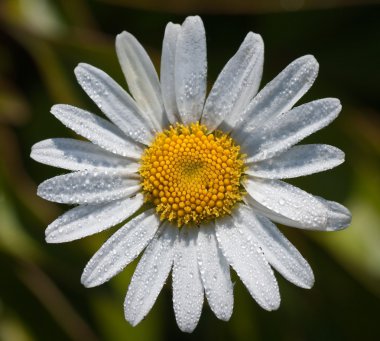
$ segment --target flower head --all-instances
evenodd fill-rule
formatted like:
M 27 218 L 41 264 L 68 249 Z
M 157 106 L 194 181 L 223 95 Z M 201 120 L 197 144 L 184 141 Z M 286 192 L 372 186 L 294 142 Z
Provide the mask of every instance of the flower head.
M 229 320 L 233 306 L 233 288 L 230 277 L 230 266 L 234 269 L 258 304 L 266 310 L 278 309 L 280 302 L 279 290 L 272 268 L 296 285 L 305 288 L 313 287 L 314 276 L 308 263 L 272 222 L 309 230 L 332 231 L 347 227 L 351 220 L 350 212 L 340 204 L 314 196 L 280 180 L 302 176 L 333 168 L 344 161 L 343 151 L 328 145 L 295 145 L 304 138 L 327 125 L 336 118 L 341 109 L 339 99 L 327 98 L 293 107 L 312 85 L 317 75 L 319 65 L 313 56 L 304 56 L 291 63 L 258 93 L 263 67 L 263 42 L 260 36 L 250 31 L 236 53 L 222 70 L 206 99 L 206 40 L 202 21 L 198 16 L 187 18 L 182 25 L 168 23 L 163 43 L 160 80 L 144 49 L 130 33 L 122 32 L 116 39 L 117 54 L 128 84 L 130 95 L 104 72 L 88 64 L 80 64 L 75 70 L 78 82 L 109 120 L 70 105 L 57 105 L 52 108 L 52 115 L 90 142 L 63 138 L 45 140 L 33 146 L 31 155 L 36 161 L 73 171 L 42 182 L 37 193 L 46 200 L 77 205 L 49 225 L 46 231 L 46 241 L 53 243 L 72 241 L 104 230 L 122 222 L 126 222 L 100 249 L 87 264 L 82 276 L 82 283 L 88 287 L 100 285 L 118 273 L 145 249 L 132 278 L 125 301 L 125 317 L 133 325 L 138 324 L 150 310 L 172 270 L 174 315 L 181 330 L 191 332 L 198 324 L 205 294 L 210 307 L 219 319 Z

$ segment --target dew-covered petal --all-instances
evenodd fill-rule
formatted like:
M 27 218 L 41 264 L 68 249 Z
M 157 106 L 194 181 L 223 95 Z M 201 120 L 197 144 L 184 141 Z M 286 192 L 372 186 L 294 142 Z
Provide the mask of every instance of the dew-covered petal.
M 270 119 L 275 117 L 287 111 L 309 90 L 317 76 L 318 70 L 318 64 L 315 58 L 311 55 L 307 55 L 297 59 L 290 64 L 275 78 L 270 82 L 255 96 L 238 122 L 236 122 L 235 128 L 231 135 L 238 139 L 244 132 L 244 137 L 249 135 L 256 128 L 258 128 Z
M 181 119 L 184 124 L 189 124 L 199 120 L 202 113 L 206 92 L 207 65 L 206 54 L 206 38 L 203 23 L 199 16 L 187 17 L 183 24 L 180 32 L 178 36 L 175 59 L 175 79 L 176 101 Z
M 112 153 L 127 157 L 138 159 L 141 157 L 142 150 L 135 142 L 130 139 L 118 128 L 112 123 L 86 111 L 69 105 L 54 105 L 50 112 L 66 126 L 95 144 Z
M 254 131 L 242 144 L 242 151 L 248 155 L 246 162 L 256 162 L 270 158 L 286 150 L 306 137 L 330 124 L 338 115 L 341 110 L 341 105 L 339 99 L 329 98 L 317 100 L 297 107 L 268 122 L 259 129 Z
M 288 226 L 303 229 L 323 231 L 335 231 L 343 229 L 349 226 L 351 222 L 351 213 L 347 208 L 338 203 L 326 200 L 316 196 L 313 196 L 314 199 L 319 201 L 319 202 L 324 208 L 326 217 L 325 224 L 318 226 L 310 226 L 303 220 L 295 216 L 292 218 L 269 209 L 254 199 L 250 195 L 244 196 L 244 201 L 252 207 L 254 211 L 264 216 L 277 223 Z
M 197 325 L 201 315 L 204 297 L 203 292 L 203 287 L 199 271 L 197 259 L 197 247 L 196 243 L 198 231 L 198 228 L 187 228 L 185 227 L 181 229 L 179 237 L 176 244 L 176 253 L 174 258 L 174 262 L 172 278 L 173 286 L 173 305 L 177 324 L 181 331 L 191 333 Z
M 343 229 L 347 227 L 351 224 L 352 216 L 349 210 L 345 207 L 337 202 L 329 201 L 321 197 L 315 196 L 315 198 L 321 202 L 326 208 L 327 212 L 327 223 L 325 229 L 327 231 L 335 231 Z
M 167 123 L 162 101 L 160 85 L 156 71 L 153 64 L 146 51 L 133 35 L 125 31 L 116 36 L 116 49 L 119 61 L 127 82 L 130 91 L 141 110 L 148 115 L 156 130 L 160 131 Z
M 166 27 L 163 41 L 161 63 L 161 69 L 160 78 L 163 101 L 166 111 L 169 122 L 173 124 L 180 121 L 178 111 L 175 92 L 175 62 L 176 46 L 179 33 L 181 29 L 180 25 L 169 22 Z
M 323 202 L 318 198 L 298 188 L 279 180 L 271 180 L 249 177 L 245 187 L 249 195 L 245 200 L 256 210 L 270 219 L 281 224 L 309 230 L 326 231 L 343 228 L 347 226 L 343 223 L 347 221 L 347 211 L 342 205 L 336 206 L 337 212 L 334 212 L 335 206 L 331 207 Z M 341 222 L 335 228 L 331 227 L 337 213 L 336 219 Z
M 299 287 L 306 288 L 311 288 L 314 283 L 314 276 L 311 268 L 308 263 L 297 250 L 270 220 L 263 216 L 255 213 L 249 206 L 241 205 L 234 215 L 234 223 L 241 228 L 245 228 L 255 242 L 260 246 L 264 253 L 266 260 L 280 273 L 288 280 Z
M 279 290 L 276 279 L 271 268 L 266 260 L 262 251 L 252 238 L 250 234 L 246 232 L 246 227 L 239 223 L 239 226 L 235 226 L 234 221 L 239 218 L 234 218 L 227 216 L 216 221 L 216 234 L 218 242 L 223 253 L 227 260 L 234 269 L 252 296 L 262 308 L 270 311 L 278 308 L 280 304 L 280 299 Z
M 239 49 L 222 70 L 211 90 L 207 98 L 202 118 L 202 123 L 206 125 L 209 130 L 215 130 L 224 119 L 224 123 L 226 130 L 230 130 L 243 112 L 250 101 L 257 92 L 260 84 L 262 74 L 264 57 L 264 44 L 260 35 L 249 32 Z
M 304 225 L 300 222 L 286 217 L 269 209 L 254 199 L 249 195 L 244 196 L 244 201 L 247 205 L 251 206 L 254 211 L 261 215 L 265 216 L 274 222 L 293 227 L 302 228 L 304 228 Z
M 140 111 L 135 102 L 125 90 L 103 71 L 87 64 L 81 63 L 75 68 L 75 74 L 79 83 L 87 94 L 110 120 L 128 136 L 135 141 L 145 144 L 149 144 L 154 135 L 154 127 L 151 123 L 149 117 L 142 111 Z
M 172 267 L 175 249 L 174 247 L 178 233 L 178 228 L 168 223 L 164 223 L 157 232 L 156 236 L 149 244 L 137 266 L 128 289 L 124 305 L 125 316 L 126 320 L 130 322 L 132 326 L 136 325 L 148 314 L 155 302 L 165 282 Z
M 123 171 L 109 170 L 111 171 L 98 170 L 80 171 L 54 177 L 45 181 L 38 186 L 37 194 L 41 197 L 47 200 L 60 203 L 73 204 L 97 204 L 128 197 L 136 193 L 140 188 L 140 181 L 138 176 L 134 174 L 128 174 Z
M 217 244 L 214 224 L 207 225 L 202 225 L 199 230 L 197 242 L 197 247 L 198 263 L 203 284 L 208 302 L 212 310 L 218 318 L 227 321 L 230 319 L 233 309 L 233 288 L 230 276 L 230 272 L 229 265 L 226 260 Z
M 249 195 L 261 205 L 257 208 L 264 207 L 263 213 L 267 210 L 274 215 L 264 214 L 272 219 L 273 215 L 282 216 L 291 220 L 291 221 L 298 222 L 297 226 L 294 223 L 290 226 L 299 227 L 306 229 L 322 230 L 326 229 L 328 216 L 327 209 L 320 201 L 310 194 L 298 188 L 284 182 L 277 180 L 262 179 L 249 176 L 244 185 Z
M 328 145 L 313 144 L 315 145 L 303 145 L 295 146 L 273 158 L 262 161 L 249 164 L 245 173 L 258 177 L 273 179 L 281 179 L 298 177 L 324 171 L 335 167 L 344 162 L 344 153 L 338 148 Z
M 137 211 L 142 205 L 144 201 L 142 193 L 130 198 L 116 200 L 108 203 L 89 205 L 81 205 L 68 211 L 59 217 L 47 227 L 45 233 L 47 243 L 59 243 L 73 241 L 102 231 L 110 227 L 118 224 L 124 221 Z
M 74 139 L 64 138 L 55 138 L 53 139 L 48 139 L 37 143 L 32 147 L 31 158 L 39 162 L 49 165 L 73 171 L 108 168 L 124 169 L 130 172 L 135 172 L 139 169 L 139 164 L 120 156 L 110 153 L 91 143 Z
M 122 227 L 108 239 L 89 261 L 84 270 L 81 279 L 81 283 L 87 287 L 92 287 L 100 285 L 107 281 L 121 271 L 132 261 L 137 257 L 153 238 L 159 226 L 160 222 L 158 217 L 153 208 L 142 213 Z

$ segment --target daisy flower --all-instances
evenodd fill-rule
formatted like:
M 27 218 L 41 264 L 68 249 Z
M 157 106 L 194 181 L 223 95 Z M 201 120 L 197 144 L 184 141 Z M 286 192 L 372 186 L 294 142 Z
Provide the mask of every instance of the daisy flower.
M 302 176 L 330 169 L 344 162 L 344 153 L 335 147 L 321 144 L 297 145 L 303 138 L 324 127 L 336 118 L 342 107 L 338 99 L 326 98 L 293 107 L 312 85 L 318 73 L 318 64 L 313 56 L 307 55 L 294 61 L 258 93 L 263 67 L 264 46 L 260 35 L 249 32 L 236 53 L 222 70 L 206 99 L 206 77 L 207 71 L 205 30 L 200 17 L 187 17 L 182 25 L 169 23 L 165 30 L 159 79 L 147 52 L 130 33 L 124 32 L 117 36 L 116 47 L 118 58 L 129 88 L 130 95 L 103 71 L 86 64 L 79 64 L 75 71 L 78 83 L 109 120 L 70 105 L 54 105 L 51 112 L 62 123 L 89 141 L 61 138 L 48 139 L 33 145 L 31 157 L 39 162 L 73 171 L 47 180 L 38 186 L 38 196 L 54 202 L 77 205 L 50 224 L 46 230 L 46 240 L 50 243 L 67 242 L 97 233 L 120 223 L 125 222 L 104 244 L 85 267 L 81 280 L 86 287 L 98 286 L 117 274 L 143 252 L 130 283 L 124 305 L 125 317 L 134 327 L 147 315 L 172 271 L 173 306 L 178 327 L 185 332 L 192 332 L 199 321 L 205 296 L 211 309 L 219 319 L 229 320 L 233 309 L 233 286 L 230 275 L 230 266 L 235 271 L 258 304 L 266 310 L 276 310 L 280 304 L 279 290 L 273 269 L 300 288 L 311 288 L 314 282 L 313 273 L 308 263 L 272 222 L 309 230 L 334 231 L 347 227 L 351 220 L 350 212 L 340 204 L 314 196 L 280 180 Z

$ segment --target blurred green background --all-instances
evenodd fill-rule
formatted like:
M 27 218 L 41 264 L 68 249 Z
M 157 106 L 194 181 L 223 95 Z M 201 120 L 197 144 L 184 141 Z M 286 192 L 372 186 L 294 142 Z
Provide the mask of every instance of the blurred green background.
M 380 296 L 380 9 L 376 1 L 345 0 L 325 1 L 291 0 L 272 1 L 258 0 L 188 0 L 184 1 L 124 0 L 0 0 L 0 341 L 54 340 L 298 340 L 379 340 Z M 193 334 L 183 334 L 177 328 L 172 307 L 170 285 L 165 287 L 152 311 L 140 325 L 134 328 L 124 321 L 123 302 L 127 287 L 136 262 L 107 284 L 93 289 L 85 289 L 80 283 L 81 271 L 89 258 L 115 229 L 69 244 L 49 245 L 44 242 L 44 228 L 67 208 L 41 200 L 36 195 L 36 184 L 62 171 L 33 162 L 29 157 L 31 145 L 44 138 L 67 137 L 72 134 L 48 113 L 54 103 L 70 103 L 99 113 L 76 83 L 73 71 L 78 62 L 85 62 L 97 66 L 125 85 L 114 50 L 114 36 L 123 30 L 129 31 L 140 40 L 158 67 L 164 27 L 168 21 L 181 22 L 188 14 L 201 14 L 207 33 L 210 84 L 249 31 L 260 33 L 266 43 L 263 85 L 295 58 L 305 54 L 314 54 L 320 64 L 320 74 L 314 86 L 301 102 L 324 97 L 339 97 L 343 104 L 343 112 L 333 124 L 304 141 L 333 144 L 346 151 L 346 163 L 335 170 L 292 181 L 308 191 L 345 204 L 353 213 L 353 223 L 347 230 L 335 233 L 309 232 L 283 227 L 283 231 L 309 261 L 315 273 L 317 283 L 310 291 L 299 289 L 278 276 L 282 298 L 280 310 L 270 313 L 260 309 L 236 277 L 234 314 L 228 323 L 217 320 L 208 307 L 204 307 L 200 323 Z

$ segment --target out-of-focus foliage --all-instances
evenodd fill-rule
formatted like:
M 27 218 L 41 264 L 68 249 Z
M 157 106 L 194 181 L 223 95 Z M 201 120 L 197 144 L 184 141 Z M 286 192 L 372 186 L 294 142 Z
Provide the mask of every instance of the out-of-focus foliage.
M 380 331 L 378 320 L 380 305 L 380 92 L 380 8 L 372 1 L 305 1 L 301 0 L 263 1 L 203 1 L 101 0 L 97 1 L 33 0 L 1 0 L 0 5 L 0 316 L 0 340 L 12 341 L 47 340 L 177 340 L 181 339 L 254 340 L 375 340 Z M 187 14 L 202 13 L 207 32 L 210 85 L 249 30 L 260 33 L 267 44 L 263 85 L 288 63 L 297 57 L 309 53 L 314 54 L 321 65 L 320 75 L 315 85 L 303 101 L 330 96 L 341 98 L 344 109 L 339 119 L 326 129 L 309 138 L 306 142 L 321 142 L 335 145 L 346 151 L 346 163 L 335 170 L 292 181 L 312 193 L 342 202 L 352 210 L 353 226 L 339 233 L 306 232 L 283 227 L 284 231 L 310 262 L 317 276 L 313 290 L 307 291 L 295 287 L 278 276 L 282 297 L 282 305 L 278 311 L 269 313 L 260 309 L 236 277 L 234 315 L 229 323 L 218 321 L 205 305 L 199 327 L 192 335 L 182 334 L 176 326 L 171 301 L 170 282 L 164 289 L 151 313 L 138 327 L 134 328 L 124 321 L 122 303 L 135 263 L 102 287 L 89 290 L 82 287 L 79 280 L 81 271 L 89 257 L 114 230 L 65 245 L 49 245 L 44 242 L 44 228 L 66 208 L 44 201 L 36 196 L 36 184 L 62 171 L 38 164 L 29 159 L 30 147 L 37 141 L 52 137 L 66 137 L 72 134 L 48 113 L 54 103 L 68 103 L 96 111 L 95 106 L 85 96 L 75 81 L 73 70 L 78 62 L 87 62 L 103 69 L 124 85 L 114 50 L 114 36 L 122 30 L 128 30 L 140 39 L 158 66 L 163 33 L 167 21 L 181 22 Z
M 223 13 L 228 14 L 253 14 L 273 12 L 290 11 L 316 9 L 324 9 L 377 3 L 377 0 L 311 0 L 307 1 L 301 0 L 284 0 L 278 1 L 272 0 L 268 1 L 232 0 L 211 0 L 207 1 L 197 0 L 184 0 L 180 1 L 174 0 L 163 0 L 159 1 L 151 0 L 100 0 L 106 3 L 133 8 L 148 10 L 154 10 L 162 12 L 177 13 L 202 13 L 219 14 Z

